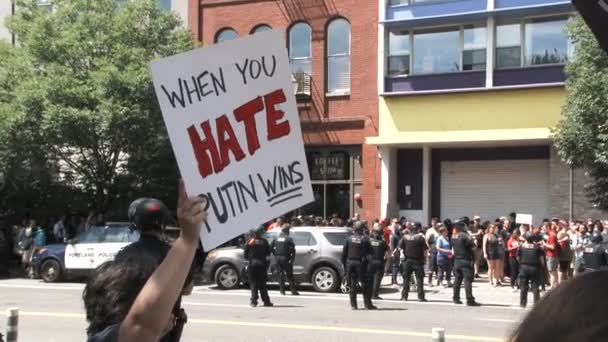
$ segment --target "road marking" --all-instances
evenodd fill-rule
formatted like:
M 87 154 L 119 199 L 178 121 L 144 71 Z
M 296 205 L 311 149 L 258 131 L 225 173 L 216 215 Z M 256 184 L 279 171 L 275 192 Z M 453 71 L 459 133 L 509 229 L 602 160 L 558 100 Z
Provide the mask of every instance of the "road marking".
M 247 305 L 237 304 L 232 304 L 212 303 L 191 302 L 183 302 L 181 303 L 185 305 L 198 306 L 218 307 L 222 307 L 243 308 L 247 308 L 251 306 Z
M 6 288 L 29 289 L 43 289 L 48 290 L 46 289 L 55 290 L 83 290 L 85 286 L 84 284 L 81 286 L 75 287 L 77 286 L 66 286 L 44 285 L 30 285 L 8 284 L 0 284 L 0 288 Z
M 353 328 L 348 327 L 328 326 L 281 323 L 253 322 L 241 321 L 218 320 L 198 319 L 189 318 L 188 323 L 211 325 L 238 326 L 245 327 L 261 327 L 281 329 L 303 330 L 326 331 L 350 333 L 358 333 L 374 335 L 387 335 L 400 336 L 423 337 L 431 337 L 431 333 L 426 333 L 410 331 L 379 329 Z M 23 311 L 19 314 L 23 316 L 42 317 L 69 318 L 85 318 L 84 314 L 54 312 L 39 312 Z M 455 335 L 448 334 L 445 339 L 452 340 L 479 341 L 502 342 L 503 338 L 483 336 Z
M 433 302 L 432 299 L 428 302 L 420 302 L 413 300 L 405 302 L 395 299 L 391 300 L 384 299 L 382 300 L 376 300 L 373 302 L 384 303 L 391 303 L 396 304 L 442 306 L 448 306 L 452 307 L 456 306 L 450 301 L 440 302 Z M 251 293 L 247 292 L 233 292 L 235 291 L 225 292 L 218 290 L 196 290 L 191 293 L 195 294 L 215 296 L 215 295 L 222 296 L 230 296 L 249 297 Z M 348 301 L 349 299 L 345 294 L 343 297 L 331 296 L 325 296 L 321 295 L 317 296 L 305 295 L 301 295 L 297 296 L 282 296 L 277 298 L 309 299 L 343 301 Z M 481 308 L 509 310 L 522 310 L 517 306 L 512 306 L 507 303 L 482 303 Z M 272 298 L 272 292 L 270 294 Z
M 519 321 L 510 319 L 488 318 L 474 318 L 474 320 L 483 321 L 493 322 L 510 323 L 516 323 Z

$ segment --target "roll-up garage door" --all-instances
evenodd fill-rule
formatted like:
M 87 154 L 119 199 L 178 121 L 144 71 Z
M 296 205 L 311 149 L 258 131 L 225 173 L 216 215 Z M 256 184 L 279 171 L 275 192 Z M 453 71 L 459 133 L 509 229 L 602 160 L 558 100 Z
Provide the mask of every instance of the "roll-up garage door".
M 480 215 L 482 222 L 488 220 L 492 221 L 496 218 L 507 215 L 511 212 L 533 214 L 534 224 L 539 224 L 543 218 L 548 218 L 549 206 L 549 159 L 531 159 L 527 160 L 468 161 L 441 161 L 441 217 L 454 219 L 458 217 Z

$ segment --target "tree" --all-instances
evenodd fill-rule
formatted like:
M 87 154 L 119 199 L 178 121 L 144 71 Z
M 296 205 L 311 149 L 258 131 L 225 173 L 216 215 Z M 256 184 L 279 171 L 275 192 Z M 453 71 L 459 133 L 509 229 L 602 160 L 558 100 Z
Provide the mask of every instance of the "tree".
M 31 150 L 41 153 L 45 163 L 55 170 L 55 180 L 72 187 L 82 189 L 99 212 L 107 212 L 112 199 L 122 191 L 133 193 L 139 190 L 154 188 L 152 182 L 163 185 L 167 184 L 167 177 L 177 179 L 177 172 L 149 73 L 149 64 L 152 60 L 191 49 L 194 45 L 191 32 L 181 26 L 180 20 L 176 15 L 158 9 L 154 0 L 136 0 L 120 3 L 113 0 L 56 0 L 52 2 L 52 11 L 37 7 L 35 0 L 19 0 L 17 14 L 8 20 L 8 27 L 17 36 L 18 46 L 0 45 L 0 120 L 8 119 L 6 124 L 0 123 L 0 142 L 26 139 L 31 145 Z M 12 147 L 1 148 L 0 158 L 5 166 L 14 163 L 15 156 L 22 156 L 23 143 Z M 164 174 L 155 173 L 158 164 L 171 171 Z M 21 131 L 25 126 L 28 130 L 23 138 Z M 9 75 L 10 79 L 2 79 L 2 74 Z
M 569 23 L 567 30 L 576 48 L 573 57 L 568 62 L 566 67 L 567 79 L 566 83 L 567 97 L 562 110 L 562 117 L 553 136 L 555 146 L 561 158 L 570 166 L 574 168 L 583 167 L 589 171 L 591 180 L 585 189 L 590 200 L 601 209 L 608 209 L 608 56 L 599 46 L 596 39 L 579 16 Z

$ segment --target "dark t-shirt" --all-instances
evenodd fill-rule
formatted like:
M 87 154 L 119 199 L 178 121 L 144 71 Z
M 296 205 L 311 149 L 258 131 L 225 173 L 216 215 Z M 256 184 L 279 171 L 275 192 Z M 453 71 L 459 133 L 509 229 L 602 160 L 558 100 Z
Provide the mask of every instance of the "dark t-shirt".
M 120 325 L 119 324 L 115 324 L 109 326 L 100 332 L 94 335 L 88 337 L 87 342 L 116 342 L 118 341 L 118 337 Z

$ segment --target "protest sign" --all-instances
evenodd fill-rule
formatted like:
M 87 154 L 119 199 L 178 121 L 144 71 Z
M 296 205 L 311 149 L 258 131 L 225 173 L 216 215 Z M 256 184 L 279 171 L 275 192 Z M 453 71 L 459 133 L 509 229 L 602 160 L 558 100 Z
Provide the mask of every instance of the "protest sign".
M 201 196 L 207 200 L 208 221 L 202 231 L 201 240 L 206 251 L 273 218 L 313 201 L 313 196 L 293 88 L 283 31 L 269 31 L 154 61 L 151 66 L 154 85 L 177 162 L 189 196 Z
M 518 214 L 520 213 L 516 214 L 516 224 L 525 224 L 532 225 L 533 214 Z

